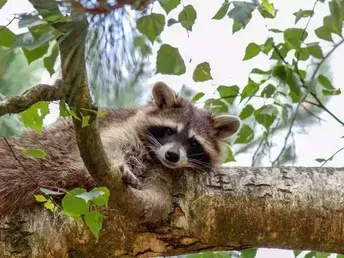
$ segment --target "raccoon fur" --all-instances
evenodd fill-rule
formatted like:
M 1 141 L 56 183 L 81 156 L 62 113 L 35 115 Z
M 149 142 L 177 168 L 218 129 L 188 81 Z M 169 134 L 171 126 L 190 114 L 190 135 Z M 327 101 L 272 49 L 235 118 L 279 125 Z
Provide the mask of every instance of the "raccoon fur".
M 171 182 L 171 176 L 178 171 L 182 173 L 187 170 L 199 172 L 208 171 L 221 165 L 225 156 L 225 141 L 240 129 L 240 120 L 234 116 L 213 114 L 205 109 L 198 108 L 187 100 L 176 96 L 166 84 L 159 82 L 154 85 L 152 91 L 153 101 L 142 107 L 131 109 L 121 109 L 107 110 L 107 114 L 99 120 L 99 126 L 104 147 L 110 159 L 114 164 L 123 166 L 123 181 L 131 187 L 142 189 L 152 188 L 164 191 L 173 191 L 168 186 Z M 44 187 L 50 189 L 62 188 L 68 190 L 76 187 L 93 188 L 96 184 L 87 171 L 80 156 L 75 137 L 72 122 L 66 119 L 44 128 L 42 134 L 37 134 L 27 129 L 20 138 L 7 138 L 10 148 L 4 138 L 0 138 L 0 217 L 12 215 L 20 211 L 29 211 L 38 205 L 33 195 L 40 192 L 39 187 Z M 35 148 L 44 149 L 47 154 L 45 159 L 35 159 L 24 154 L 17 146 L 27 148 Z

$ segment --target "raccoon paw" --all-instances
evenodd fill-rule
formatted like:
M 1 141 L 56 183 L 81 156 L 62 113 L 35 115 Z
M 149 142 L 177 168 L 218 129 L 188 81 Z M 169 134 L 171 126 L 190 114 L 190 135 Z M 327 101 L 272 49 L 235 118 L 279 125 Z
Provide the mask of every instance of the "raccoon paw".
M 125 167 L 124 166 L 123 170 L 122 179 L 125 184 L 137 189 L 140 187 L 140 183 L 138 178 L 133 174 L 131 170 Z

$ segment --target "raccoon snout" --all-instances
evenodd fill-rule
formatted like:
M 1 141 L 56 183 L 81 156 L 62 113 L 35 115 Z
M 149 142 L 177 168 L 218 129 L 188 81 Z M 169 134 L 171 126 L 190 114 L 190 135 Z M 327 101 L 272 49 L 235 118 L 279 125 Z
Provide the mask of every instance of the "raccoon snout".
M 179 161 L 180 159 L 180 155 L 179 151 L 177 152 L 172 150 L 168 150 L 167 152 L 166 150 L 165 157 L 166 159 L 171 162 L 175 163 Z

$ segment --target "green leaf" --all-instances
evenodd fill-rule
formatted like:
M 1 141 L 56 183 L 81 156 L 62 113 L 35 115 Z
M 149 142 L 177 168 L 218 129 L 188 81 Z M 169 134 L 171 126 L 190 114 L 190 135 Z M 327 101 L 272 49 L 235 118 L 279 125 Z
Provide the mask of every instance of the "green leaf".
M 294 256 L 295 258 L 301 253 L 303 252 L 299 250 L 293 250 Z
M 223 19 L 226 14 L 227 14 L 230 4 L 228 1 L 229 0 L 225 0 L 221 7 L 220 8 L 217 12 L 213 17 L 212 19 L 220 20 Z
M 43 59 L 44 65 L 45 69 L 46 68 L 50 75 L 51 76 L 55 73 L 54 66 L 59 53 L 59 49 L 57 44 L 56 43 L 52 49 L 52 50 L 51 54 Z
M 92 199 L 91 198 L 91 202 L 98 206 L 107 206 L 109 197 L 110 196 L 110 192 L 108 188 L 104 187 L 97 187 L 93 189 L 92 188 L 91 192 L 102 192 L 104 193 L 96 198 Z
M 283 33 L 284 31 L 277 29 L 276 29 L 272 28 L 274 29 L 270 29 L 268 30 L 274 33 Z
M 261 52 L 267 55 L 273 48 L 273 46 L 274 42 L 272 37 L 269 37 L 265 42 L 264 44 L 260 46 L 261 50 Z
M 0 117 L 0 137 L 7 137 L 16 136 L 20 136 L 22 131 L 22 126 L 19 120 L 17 115 L 11 115 L 7 114 L 5 115 Z
M 305 258 L 311 258 L 315 257 L 315 252 L 311 252 L 307 253 L 304 257 Z
M 244 99 L 248 97 L 250 97 L 254 95 L 255 95 L 255 94 L 259 89 L 259 85 L 253 81 L 251 80 L 250 79 L 248 83 L 243 90 L 241 95 L 241 99 L 240 102 Z
M 331 19 L 333 26 L 337 29 L 333 31 L 333 32 L 341 36 L 342 27 L 341 14 L 340 8 L 338 2 L 335 0 L 329 2 L 329 7 L 331 15 Z
M 301 42 L 302 42 L 306 39 L 308 35 L 307 31 L 302 30 L 304 29 L 296 28 L 289 28 L 284 31 L 284 40 L 293 48 L 298 50 L 300 47 Z
M 248 2 L 236 1 L 232 1 L 231 3 L 235 6 L 227 13 L 228 17 L 233 19 L 236 25 L 234 29 L 234 23 L 233 26 L 233 33 L 241 29 L 246 27 L 246 26 L 250 21 L 252 17 L 252 12 L 256 9 L 256 5 L 254 3 Z
M 34 42 L 34 38 L 31 32 L 26 32 L 21 34 L 15 35 L 15 46 L 23 48 L 27 48 L 31 46 L 33 43 Z
M 210 72 L 211 71 L 210 66 L 208 62 L 205 62 L 198 64 L 195 69 L 193 73 L 193 80 L 196 82 L 202 82 L 213 79 Z
M 319 75 L 317 79 L 318 79 L 318 81 L 325 89 L 323 90 L 323 94 L 326 95 L 337 95 L 341 94 L 341 90 L 339 89 L 335 89 L 331 82 L 327 77 L 323 75 Z
M 137 29 L 143 34 L 147 36 L 149 40 L 153 43 L 156 38 L 160 35 L 164 28 L 165 24 L 165 16 L 161 14 L 152 13 L 152 14 L 142 17 L 137 20 Z
M 281 43 L 276 46 L 275 45 L 276 49 L 273 50 L 272 54 L 270 59 L 282 60 L 281 57 L 284 58 L 285 58 L 288 53 L 291 49 L 292 48 L 289 48 L 288 44 L 283 44 Z M 277 52 L 276 50 L 277 48 Z
M 320 252 L 316 252 L 316 253 L 315 257 L 318 258 L 326 258 L 330 256 L 332 254 L 328 253 Z
M 341 37 L 342 24 L 341 22 L 339 23 L 335 21 L 331 15 L 329 15 L 324 17 L 323 18 L 323 26 L 329 31 L 336 34 Z
M 322 51 L 322 50 L 318 44 L 319 43 L 310 43 L 308 44 L 307 45 L 307 50 L 309 53 L 311 55 L 316 58 L 321 59 L 325 58 L 324 57 Z
M 240 23 L 236 21 L 234 21 L 232 27 L 232 32 L 233 34 L 238 31 L 244 28 L 244 26 Z
M 44 203 L 44 207 L 54 213 L 57 211 L 58 207 L 53 203 L 51 199 L 48 199 L 47 202 Z
M 317 77 L 319 83 L 326 89 L 332 90 L 335 89 L 331 82 L 327 77 L 323 75 L 319 75 L 318 78 Z
M 65 212 L 75 215 L 80 215 L 88 213 L 89 209 L 89 204 L 83 199 L 76 197 L 76 194 L 80 194 L 81 193 L 77 193 L 67 192 L 65 196 L 63 197 L 62 202 L 62 207 Z
M 35 200 L 38 202 L 45 202 L 48 200 L 42 195 L 33 195 L 35 196 Z
M 258 74 L 262 75 L 266 75 L 271 74 L 271 70 L 267 71 L 264 71 L 260 69 L 256 68 L 252 69 L 250 73 Z
M 21 113 L 20 118 L 23 123 L 26 127 L 31 128 L 36 131 L 36 132 L 41 133 L 43 124 L 43 121 L 46 115 L 49 114 L 49 103 L 51 102 L 42 102 L 44 101 L 33 104 L 29 109 L 28 109 Z
M 244 124 L 238 133 L 238 136 L 236 140 L 235 139 L 235 144 L 243 144 L 251 142 L 254 138 L 254 133 L 253 131 L 249 126 Z
M 76 197 L 81 198 L 87 203 L 91 200 L 96 199 L 102 195 L 104 195 L 104 192 L 102 191 L 93 191 L 89 192 L 86 192 L 76 195 Z
M 9 48 L 13 45 L 15 41 L 15 37 L 14 33 L 7 28 L 3 26 L 0 26 L 0 46 L 3 46 Z
M 232 105 L 235 99 L 239 94 L 239 92 L 240 88 L 236 85 L 230 86 L 226 86 L 222 85 L 218 87 L 217 90 L 219 93 L 221 98 L 228 102 L 228 103 Z
M 32 50 L 31 51 L 25 48 L 23 48 L 23 51 L 26 58 L 29 64 L 38 59 L 42 57 L 46 54 L 48 50 L 49 44 L 46 44 L 42 46 L 34 49 Z
M 293 70 L 288 69 L 287 72 L 287 76 L 286 81 L 290 89 L 290 91 L 298 95 L 301 93 L 301 86 L 299 81 L 298 78 L 297 74 L 292 71 Z
M 214 112 L 215 113 L 228 113 L 228 108 L 227 104 L 220 99 L 209 99 L 207 100 L 206 101 L 204 107 Z
M 0 0 L 0 8 L 2 8 L 7 2 L 7 0 Z
M 299 51 L 296 51 L 295 54 L 296 59 L 298 56 L 298 60 L 304 61 L 308 59 L 310 55 L 310 54 L 307 49 L 308 48 L 300 48 Z
M 34 158 L 38 158 L 43 159 L 46 157 L 46 153 L 45 151 L 41 149 L 27 148 L 21 148 L 20 146 L 20 148 L 23 152 L 25 154 Z
M 184 28 L 190 31 L 191 31 L 197 17 L 197 15 L 196 11 L 192 5 L 187 5 L 180 13 L 178 17 L 178 20 Z
M 44 22 L 43 20 L 39 18 L 39 15 L 25 14 L 22 14 L 18 23 L 18 27 L 21 28 L 28 27 L 28 28 L 39 25 L 44 24 Z
M 94 210 L 96 211 L 91 211 L 87 213 L 86 212 L 85 219 L 86 223 L 90 230 L 96 238 L 97 242 L 99 238 L 99 233 L 102 228 L 103 222 L 103 216 L 99 213 L 101 212 Z
M 157 60 L 156 65 L 157 69 L 157 73 L 175 75 L 180 75 L 185 73 L 186 69 L 184 61 L 179 52 L 178 49 L 171 46 L 167 44 L 162 44 L 157 54 Z
M 295 17 L 295 24 L 302 18 L 308 17 L 312 17 L 314 15 L 314 11 L 312 10 L 303 10 L 301 9 L 297 12 L 293 13 L 293 14 Z
M 90 125 L 89 123 L 90 117 L 89 115 L 85 116 L 82 116 L 82 128 L 83 128 Z
M 244 60 L 248 60 L 256 56 L 260 53 L 260 46 L 255 43 L 249 43 L 247 47 L 246 46 L 245 55 L 243 59 Z
M 62 117 L 67 117 L 71 116 L 70 113 L 70 112 L 65 102 L 65 98 L 62 98 L 59 103 L 59 116 Z
M 167 25 L 169 27 L 170 27 L 175 24 L 180 23 L 178 21 L 172 18 L 168 20 Z
M 273 3 L 269 3 L 269 1 L 267 0 L 262 0 L 262 3 L 259 9 L 259 11 L 264 18 L 275 18 L 276 16 L 276 11 L 274 7 Z
M 251 116 L 255 110 L 254 108 L 251 104 L 247 104 L 249 105 L 246 105 L 240 114 L 239 117 L 243 120 Z
M 324 90 L 321 92 L 325 95 L 340 95 L 341 93 L 341 89 L 337 89 L 335 90 Z
M 256 257 L 257 251 L 259 249 L 253 248 L 249 249 L 246 249 L 242 251 L 241 252 L 241 258 L 252 258 Z
M 272 73 L 273 76 L 278 78 L 282 81 L 286 81 L 287 75 L 287 68 L 283 65 L 278 65 L 274 67 Z
M 227 156 L 225 162 L 225 163 L 230 162 L 234 162 L 236 161 L 233 155 L 233 153 L 228 143 L 226 146 L 227 152 Z
M 261 93 L 261 96 L 265 98 L 269 98 L 275 93 L 276 89 L 276 87 L 274 85 L 270 84 L 268 84 L 263 90 Z
M 30 43 L 30 39 L 31 40 L 29 35 L 27 35 L 27 42 L 23 41 L 21 41 L 18 39 L 20 35 L 17 36 L 16 44 L 19 44 L 16 46 L 20 47 L 25 48 L 30 51 L 40 47 L 43 46 L 56 38 L 56 35 L 51 32 L 48 32 L 41 35 L 37 38 L 38 39 L 34 38 L 33 42 Z
M 199 92 L 192 98 L 192 102 L 196 102 L 200 99 L 205 95 L 203 92 Z
M 169 12 L 176 8 L 180 3 L 180 0 L 159 0 L 159 2 L 162 8 L 165 10 L 166 14 L 169 14 Z
M 278 110 L 275 106 L 271 105 L 265 105 L 267 106 L 262 106 L 262 107 L 255 111 L 254 115 L 257 122 L 262 125 L 263 125 L 268 131 L 270 127 L 275 120 L 278 114 Z
M 316 36 L 321 39 L 332 42 L 333 41 L 332 39 L 332 35 L 330 30 L 324 26 L 320 26 L 322 27 L 317 28 L 315 31 Z

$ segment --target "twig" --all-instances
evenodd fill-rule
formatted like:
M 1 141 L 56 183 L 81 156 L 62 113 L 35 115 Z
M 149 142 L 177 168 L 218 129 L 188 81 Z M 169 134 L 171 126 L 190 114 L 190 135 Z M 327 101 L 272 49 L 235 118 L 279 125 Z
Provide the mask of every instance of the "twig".
M 320 107 L 319 104 L 313 102 L 308 100 L 304 100 L 304 102 L 308 103 L 315 106 Z
M 273 42 L 272 44 L 273 48 L 276 52 L 280 59 L 285 65 L 289 65 L 289 64 L 284 58 L 280 52 L 277 48 L 275 44 Z
M 298 104 L 295 111 L 293 116 L 289 127 L 288 132 L 285 138 L 284 145 L 280 152 L 276 158 L 272 163 L 272 166 L 274 166 L 278 161 L 282 155 L 284 151 L 286 148 L 289 137 L 290 136 L 292 132 L 292 128 L 296 119 L 297 113 L 299 108 L 304 100 L 307 96 L 309 94 L 306 94 L 303 98 Z
M 262 139 L 259 144 L 258 147 L 252 157 L 251 167 L 253 167 L 255 164 L 255 162 L 258 157 L 258 151 L 259 151 L 261 147 L 264 142 L 264 137 L 262 137 Z
M 0 29 L 0 33 L 2 31 L 10 25 L 16 18 L 16 16 L 14 16 L 4 27 Z
M 326 159 L 322 165 L 320 166 L 323 167 L 328 161 L 332 160 L 333 157 L 337 154 L 343 150 L 344 150 L 344 147 L 340 149 L 333 154 L 330 158 Z
M 8 146 L 15 159 L 16 160 L 17 160 L 20 165 L 24 170 L 27 175 L 36 183 L 37 187 L 41 187 L 40 186 L 37 179 L 34 178 L 31 174 L 26 168 L 19 158 L 17 156 L 14 151 L 12 147 L 6 138 L 7 137 L 3 137 L 3 138 Z
M 317 106 L 325 111 L 333 118 L 342 125 L 344 126 L 344 122 L 342 121 L 336 116 L 327 108 L 323 105 L 321 101 L 316 95 L 317 94 L 311 93 L 312 96 L 317 100 L 318 104 Z
M 325 121 L 317 115 L 315 113 L 311 111 L 306 107 L 302 104 L 301 103 L 302 108 L 308 113 L 312 116 L 313 116 L 320 121 Z
M 314 11 L 316 6 L 319 1 L 320 0 L 316 0 L 314 4 L 312 9 L 313 15 L 309 17 L 309 18 L 305 27 L 302 32 L 301 36 L 301 40 L 302 40 L 307 29 L 311 20 L 314 15 Z M 298 51 L 296 56 L 296 60 L 298 63 L 299 59 L 300 53 L 302 51 Z
M 342 39 L 339 43 L 334 45 L 334 46 L 325 56 L 319 63 L 313 73 L 311 78 L 314 79 L 319 70 L 321 66 L 338 47 L 343 43 L 344 43 L 344 39 Z

